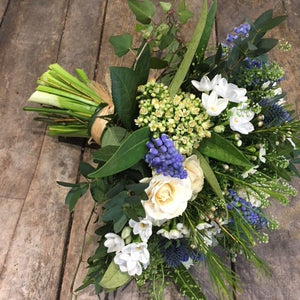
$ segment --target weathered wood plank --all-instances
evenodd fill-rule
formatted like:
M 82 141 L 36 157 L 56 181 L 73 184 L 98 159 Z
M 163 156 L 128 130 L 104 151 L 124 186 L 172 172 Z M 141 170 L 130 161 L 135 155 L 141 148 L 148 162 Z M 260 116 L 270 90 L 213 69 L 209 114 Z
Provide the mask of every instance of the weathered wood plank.
M 10 0 L 2 0 L 0 3 L 0 24 L 2 23 L 4 16 L 9 4 Z
M 292 200 L 290 205 L 285 207 L 275 202 L 270 209 L 270 214 L 276 216 L 281 225 L 280 229 L 270 234 L 270 240 L 268 245 L 258 245 L 255 249 L 258 255 L 268 263 L 272 269 L 272 276 L 268 279 L 262 279 L 254 268 L 240 258 L 236 265 L 237 271 L 244 285 L 244 293 L 238 295 L 238 299 L 277 299 L 288 299 L 295 300 L 300 298 L 300 267 L 299 262 L 300 258 L 299 251 L 300 240 L 299 231 L 300 225 L 298 216 L 300 212 L 299 196 Z M 287 100 L 295 105 L 297 111 L 299 114 L 299 86 L 300 66 L 298 58 L 300 54 L 299 27 L 299 21 L 300 5 L 299 1 L 240 1 L 242 0 L 228 2 L 224 0 L 218 0 L 218 37 L 220 42 L 225 39 L 227 33 L 244 21 L 246 17 L 256 18 L 260 14 L 268 9 L 274 9 L 274 15 L 288 14 L 288 18 L 286 22 L 279 27 L 274 29 L 270 34 L 276 38 L 284 39 L 292 44 L 292 50 L 287 53 L 282 52 L 277 49 L 272 53 L 272 58 L 279 62 L 285 71 L 284 81 L 281 82 L 282 89 L 287 92 Z M 300 185 L 299 180 L 294 180 L 294 185 L 299 192 Z
M 5 230 L 2 230 L 0 237 L 0 271 L 2 268 L 5 260 L 15 228 L 23 205 L 23 200 L 21 199 L 19 200 L 0 197 L 0 223 L 2 228 L 5 228 Z
M 1 59 L 3 63 L 0 72 L 5 83 L 1 87 L 1 117 L 8 129 L 1 132 L 1 161 L 5 170 L 1 175 L 1 192 L 6 197 L 10 196 L 20 201 L 26 198 L 19 218 L 12 213 L 8 218 L 9 224 L 16 220 L 18 221 L 3 268 L 0 279 L 0 299 L 56 299 L 60 281 L 60 276 L 65 242 L 68 231 L 69 213 L 64 203 L 63 189 L 55 184 L 56 180 L 69 181 L 75 182 L 80 154 L 80 147 L 60 143 L 55 139 L 48 137 L 44 138 L 44 127 L 32 121 L 32 115 L 24 112 L 20 118 L 19 114 L 22 108 L 26 103 L 27 98 L 34 89 L 36 80 L 41 73 L 47 69 L 47 65 L 57 60 L 57 56 L 69 1 L 58 1 L 28 2 L 12 1 L 1 28 L 1 50 Z M 40 23 L 36 20 L 48 20 Z
M 46 137 L 43 146 L 42 152 L 30 190 L 24 204 L 22 211 L 4 266 L 0 279 L 0 299 L 56 299 L 65 240 L 68 224 L 69 213 L 63 201 L 63 197 L 64 189 L 55 184 L 56 180 L 68 181 L 75 180 L 74 171 L 77 165 L 75 158 L 78 154 L 78 147 L 71 145 L 65 145 L 50 137 Z
M 62 31 L 62 20 L 56 10 L 64 11 L 65 3 L 61 0 L 59 4 L 50 2 L 46 5 L 37 7 L 31 2 L 11 1 L 0 29 L 0 59 L 1 63 L 0 74 L 2 79 L 0 87 L 0 117 L 2 128 L 0 132 L 0 163 L 1 167 L 0 180 L 1 214 L 1 227 L 6 229 L 2 237 L 6 241 L 1 244 L 1 270 L 18 221 L 25 198 L 28 192 L 30 183 L 34 174 L 40 153 L 44 136 L 44 126 L 33 121 L 32 116 L 23 112 L 22 107 L 26 104 L 27 98 L 34 89 L 36 79 L 45 68 L 44 64 L 48 64 L 51 59 L 56 59 L 56 51 L 59 38 L 58 32 Z M 37 31 L 36 20 L 46 19 L 46 16 L 54 16 L 46 23 L 42 23 Z M 11 213 L 6 212 L 10 206 Z

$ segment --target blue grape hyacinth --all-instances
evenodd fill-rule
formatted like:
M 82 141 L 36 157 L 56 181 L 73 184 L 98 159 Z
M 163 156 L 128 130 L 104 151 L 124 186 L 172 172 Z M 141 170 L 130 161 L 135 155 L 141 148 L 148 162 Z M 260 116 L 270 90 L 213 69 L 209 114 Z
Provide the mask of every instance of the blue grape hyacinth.
M 248 223 L 253 226 L 265 227 L 269 224 L 268 223 L 267 219 L 263 216 L 262 212 L 255 206 L 254 207 L 251 203 L 240 197 L 239 197 L 235 191 L 230 189 L 228 192 L 232 199 L 231 203 L 227 204 L 227 208 L 228 210 L 237 209 L 243 216 Z
M 151 141 L 146 144 L 149 150 L 145 157 L 145 160 L 149 165 L 152 168 L 159 174 L 163 174 L 165 176 L 169 176 L 182 179 L 187 178 L 187 173 L 182 164 L 183 160 L 183 156 L 177 151 L 172 140 L 165 134 L 163 134 L 157 139 L 152 138 Z

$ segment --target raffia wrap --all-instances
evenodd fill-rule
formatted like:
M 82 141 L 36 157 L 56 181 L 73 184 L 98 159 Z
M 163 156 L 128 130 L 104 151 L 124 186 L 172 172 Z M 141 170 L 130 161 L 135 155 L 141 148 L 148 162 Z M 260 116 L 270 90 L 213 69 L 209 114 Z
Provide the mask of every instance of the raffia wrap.
M 94 81 L 90 81 L 89 85 L 100 97 L 107 104 L 104 108 L 100 110 L 91 127 L 91 137 L 96 143 L 100 145 L 101 137 L 108 122 L 108 121 L 101 117 L 114 114 L 114 107 L 111 96 L 109 94 L 100 84 Z
M 102 118 L 104 116 L 110 115 L 114 113 L 114 105 L 110 106 L 105 106 L 97 115 L 91 127 L 91 136 L 94 141 L 98 144 L 100 145 L 100 143 L 101 137 L 108 121 Z

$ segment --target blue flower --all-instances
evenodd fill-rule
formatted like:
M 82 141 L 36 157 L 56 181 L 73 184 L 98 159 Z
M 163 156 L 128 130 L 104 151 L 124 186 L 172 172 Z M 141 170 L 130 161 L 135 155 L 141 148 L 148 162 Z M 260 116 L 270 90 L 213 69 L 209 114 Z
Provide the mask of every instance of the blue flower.
M 155 169 L 158 174 L 162 174 L 165 176 L 169 176 L 182 179 L 187 178 L 187 173 L 182 164 L 183 157 L 176 149 L 172 140 L 168 138 L 167 134 L 163 134 L 157 139 L 152 138 L 152 141 L 146 144 L 149 150 L 145 157 L 145 161 L 149 164 L 150 167 Z
M 233 200 L 229 203 L 227 205 L 227 209 L 229 210 L 233 210 L 234 208 L 239 211 L 247 222 L 251 225 L 257 227 L 264 227 L 268 225 L 268 222 L 261 211 L 255 206 L 254 207 L 251 203 L 240 197 L 237 194 L 234 190 L 230 189 L 228 191 L 230 196 Z

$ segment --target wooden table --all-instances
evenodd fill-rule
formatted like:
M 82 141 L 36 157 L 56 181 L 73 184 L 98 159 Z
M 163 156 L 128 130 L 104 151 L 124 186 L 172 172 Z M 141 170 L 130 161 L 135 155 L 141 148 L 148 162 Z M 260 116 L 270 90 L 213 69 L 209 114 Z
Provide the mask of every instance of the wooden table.
M 0 118 L 1 122 L 0 141 L 0 229 L 0 300 L 31 300 L 72 299 L 70 288 L 80 252 L 85 224 L 93 204 L 89 196 L 80 202 L 74 214 L 70 215 L 64 203 L 66 189 L 55 184 L 56 180 L 72 182 L 77 181 L 77 170 L 79 162 L 82 158 L 89 160 L 91 150 L 75 145 L 63 143 L 46 135 L 45 126 L 32 120 L 34 114 L 22 112 L 22 107 L 26 105 L 28 98 L 35 88 L 37 78 L 45 71 L 50 63 L 57 62 L 71 72 L 76 68 L 83 68 L 90 77 L 104 84 L 109 65 L 125 65 L 129 60 L 116 58 L 108 41 L 109 36 L 134 30 L 134 20 L 123 0 L 0 0 Z M 263 281 L 244 261 L 238 260 L 237 270 L 244 282 L 244 294 L 239 295 L 238 299 L 300 300 L 300 204 L 298 195 L 288 207 L 275 206 L 271 208 L 281 224 L 280 230 L 270 236 L 269 245 L 257 245 L 257 251 L 273 268 L 272 278 Z M 276 14 L 288 14 L 289 18 L 283 25 L 273 31 L 274 36 L 284 38 L 292 44 L 292 51 L 285 53 L 276 50 L 274 56 L 286 70 L 285 80 L 282 84 L 290 103 L 294 103 L 299 113 L 300 43 L 300 3 L 296 0 L 251 0 L 219 0 L 215 29 L 214 40 L 221 41 L 225 39 L 227 33 L 244 21 L 246 17 L 256 18 L 263 11 L 272 8 Z M 126 288 L 108 296 L 109 299 L 145 299 L 145 295 L 137 290 L 133 283 Z M 211 292 L 205 271 L 197 269 L 195 274 L 203 284 L 208 299 L 217 299 Z M 91 287 L 79 293 L 77 300 L 97 299 Z M 85 264 L 81 263 L 74 287 L 78 287 L 86 272 Z M 197 16 L 201 6 L 201 0 L 186 1 Z M 181 299 L 173 288 L 166 290 L 166 299 Z M 83 260 L 93 251 L 93 241 L 84 249 Z M 186 29 L 188 38 L 195 23 L 195 18 Z M 88 236 L 93 236 L 93 228 L 88 228 Z M 299 188 L 299 180 L 294 180 L 294 185 Z

